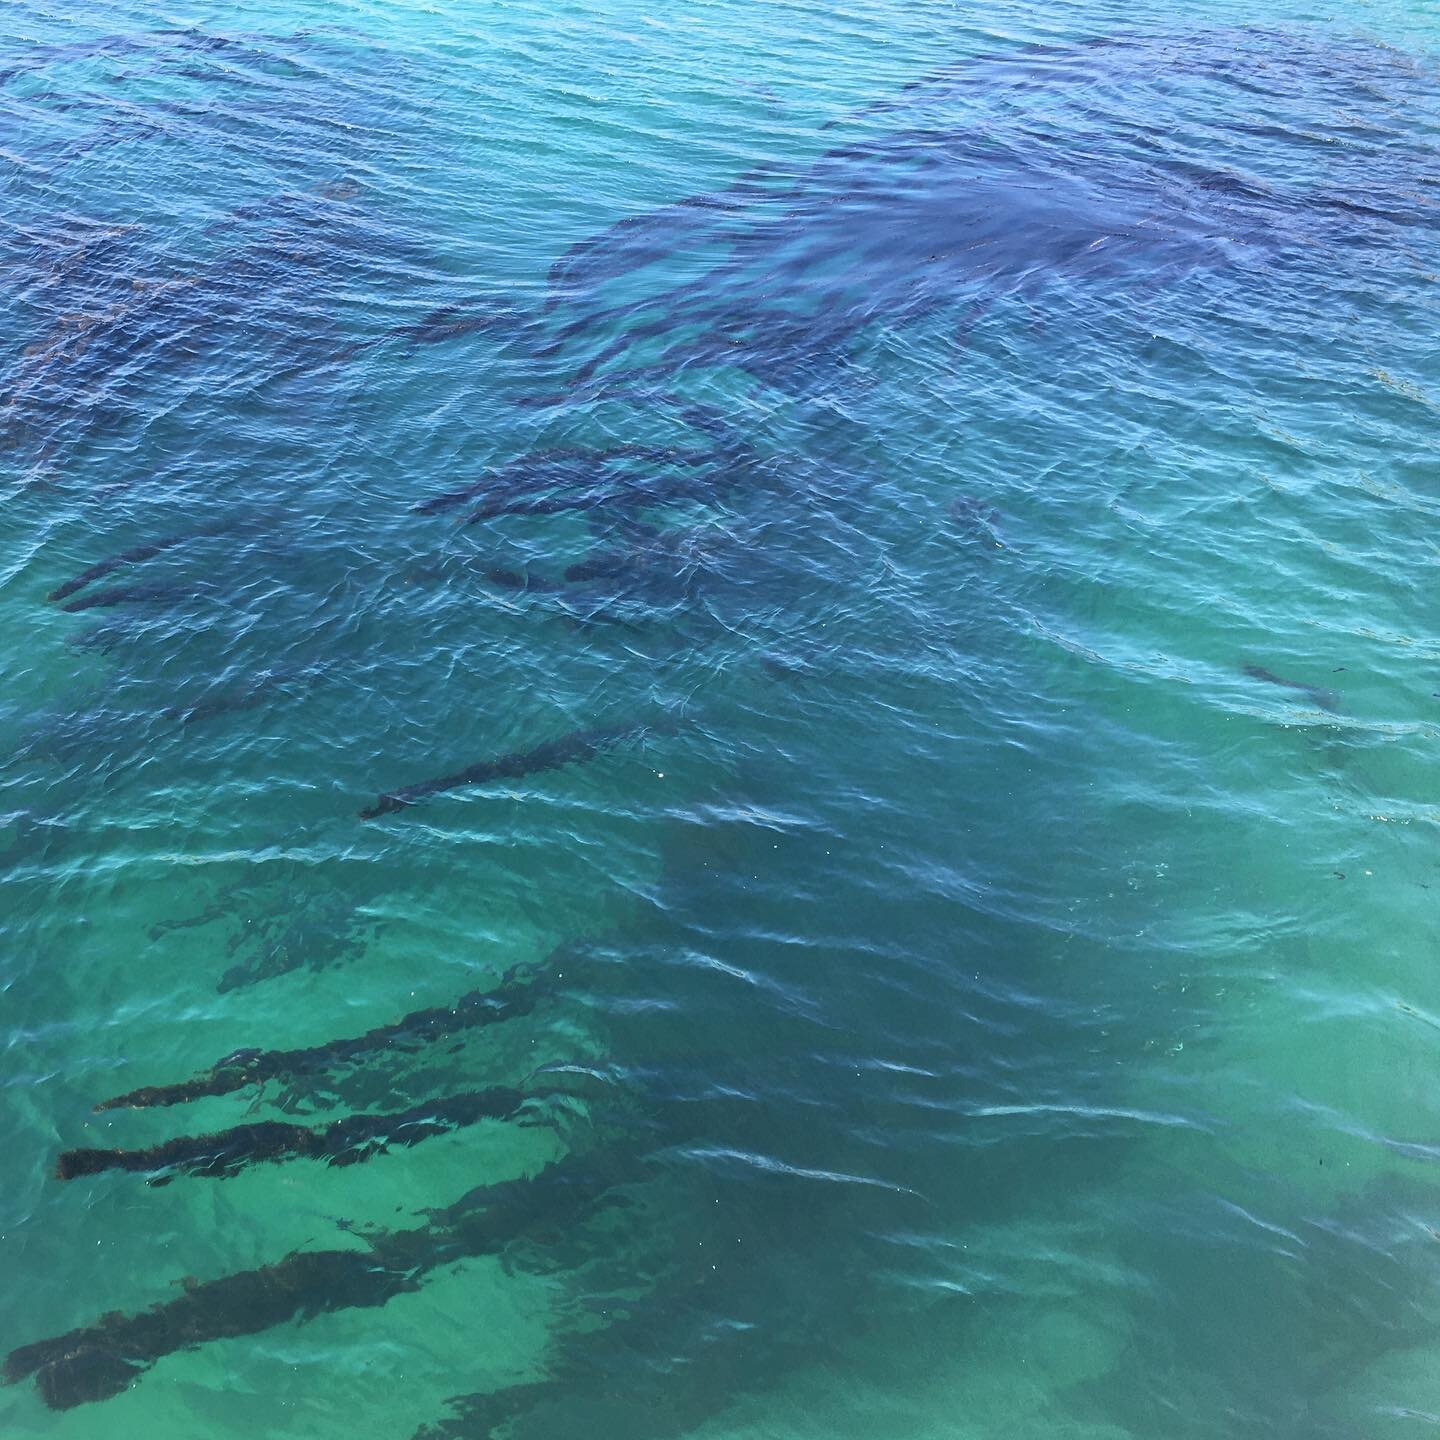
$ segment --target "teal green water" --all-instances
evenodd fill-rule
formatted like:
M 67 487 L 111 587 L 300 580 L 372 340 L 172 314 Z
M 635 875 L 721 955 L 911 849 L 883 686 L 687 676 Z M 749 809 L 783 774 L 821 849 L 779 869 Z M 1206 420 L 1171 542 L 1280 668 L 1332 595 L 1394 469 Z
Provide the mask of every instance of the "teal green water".
M 0 803 L 0 1344 L 7 1437 L 785 1437 L 1392 1440 L 1440 1427 L 1440 981 L 1436 975 L 1440 334 L 1440 20 L 1422 3 L 863 5 L 346 5 L 44 7 L 21 0 L 0 15 L 3 799 Z

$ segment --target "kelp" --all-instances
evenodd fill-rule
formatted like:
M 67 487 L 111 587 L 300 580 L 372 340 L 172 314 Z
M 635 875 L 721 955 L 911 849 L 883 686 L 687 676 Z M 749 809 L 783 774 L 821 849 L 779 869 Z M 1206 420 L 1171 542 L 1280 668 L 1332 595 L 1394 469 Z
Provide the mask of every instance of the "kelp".
M 353 1115 L 318 1128 L 277 1121 L 255 1122 L 204 1135 L 180 1137 L 139 1149 L 87 1148 L 65 1151 L 58 1159 L 55 1175 L 63 1182 L 112 1170 L 156 1174 L 151 1184 L 164 1184 L 174 1173 L 209 1178 L 229 1178 L 255 1163 L 276 1163 L 300 1158 L 321 1159 L 334 1168 L 361 1163 L 393 1146 L 410 1147 L 434 1136 L 472 1125 L 483 1119 L 510 1119 L 526 1099 L 522 1091 L 501 1087 L 431 1099 L 396 1113 Z
M 469 334 L 514 330 L 526 320 L 524 312 L 512 306 L 497 306 L 485 296 L 475 300 L 460 302 L 436 308 L 415 322 L 393 327 L 389 333 L 394 337 L 406 339 L 415 344 L 437 344 Z
M 336 1070 L 384 1053 L 414 1050 L 463 1031 L 528 1015 L 549 987 L 544 968 L 535 979 L 527 979 L 528 967 L 513 967 L 493 990 L 471 990 L 450 1005 L 423 1008 L 356 1036 L 340 1038 L 314 1046 L 292 1049 L 240 1049 L 220 1059 L 210 1070 L 183 1082 L 137 1088 L 98 1103 L 96 1112 L 169 1106 L 211 1096 L 220 1096 L 274 1079 L 289 1080 Z
M 459 788 L 491 783 L 497 780 L 514 779 L 579 762 L 624 740 L 639 736 L 657 728 L 656 722 L 646 724 L 577 730 L 525 750 L 510 752 L 451 774 L 418 783 L 381 795 L 374 804 L 361 810 L 358 818 L 368 820 L 399 811 L 430 796 Z
M 529 453 L 520 460 L 491 470 L 474 482 L 412 505 L 414 514 L 436 514 L 483 495 L 490 500 L 532 495 L 554 489 L 569 480 L 587 481 L 622 464 L 641 462 L 664 464 L 702 463 L 709 458 L 707 451 L 692 460 L 679 447 L 627 444 L 589 449 L 582 447 L 559 447 Z
M 122 567 L 139 564 L 170 549 L 186 544 L 197 537 L 192 534 L 177 534 L 135 546 L 109 557 L 90 566 L 48 593 L 47 600 L 57 602 Z
M 1243 666 L 1243 673 L 1250 678 L 1279 687 L 1301 692 L 1319 709 L 1332 713 L 1338 713 L 1340 708 L 1339 697 L 1334 690 L 1280 676 L 1257 664 L 1250 663 Z
M 666 476 L 625 476 L 562 492 L 538 496 L 494 499 L 472 511 L 464 523 L 468 525 L 502 516 L 538 516 L 612 509 L 629 511 L 713 498 L 716 490 L 702 478 Z
M 249 914 L 227 942 L 227 956 L 249 951 L 248 957 L 226 968 L 215 985 L 218 992 L 223 994 L 287 974 L 304 967 L 314 970 L 360 955 L 371 923 L 361 903 L 335 885 L 317 892 L 314 886 L 298 892 L 302 899 L 284 893 L 258 914 Z
M 92 39 L 31 49 L 25 62 L 0 71 L 0 85 L 25 74 L 96 57 L 144 56 L 160 63 L 173 61 L 188 54 L 237 53 L 248 56 L 254 54 L 254 42 L 209 32 L 197 26 L 171 26 L 102 36 Z
M 194 913 L 167 916 L 150 927 L 149 938 L 157 941 L 171 932 L 231 922 L 222 946 L 224 958 L 231 962 L 216 984 L 222 994 L 304 968 L 316 970 L 355 958 L 380 922 L 356 891 L 307 865 L 282 859 L 256 875 L 254 866 L 242 866 L 240 878 L 221 887 L 212 900 Z M 183 730 L 193 706 L 176 708 L 176 718 Z
M 202 584 L 186 585 L 162 582 L 142 582 L 129 585 L 109 587 L 90 592 L 66 603 L 61 608 L 68 612 L 76 613 L 95 608 L 106 608 L 132 604 L 189 600 L 207 592 L 210 587 Z
M 399 1294 L 419 1289 L 428 1271 L 462 1258 L 494 1253 L 531 1231 L 577 1226 L 626 1172 L 623 1167 L 573 1155 L 550 1165 L 534 1177 L 476 1188 L 447 1207 L 431 1211 L 423 1226 L 365 1236 L 367 1249 L 297 1251 L 272 1264 L 190 1286 L 182 1295 L 134 1314 L 113 1313 L 62 1335 L 20 1346 L 6 1357 L 2 1379 L 9 1385 L 34 1375 L 41 1399 L 52 1409 L 63 1410 L 120 1394 L 163 1357 L 211 1341 L 259 1333 L 280 1325 L 346 1309 L 380 1307 Z

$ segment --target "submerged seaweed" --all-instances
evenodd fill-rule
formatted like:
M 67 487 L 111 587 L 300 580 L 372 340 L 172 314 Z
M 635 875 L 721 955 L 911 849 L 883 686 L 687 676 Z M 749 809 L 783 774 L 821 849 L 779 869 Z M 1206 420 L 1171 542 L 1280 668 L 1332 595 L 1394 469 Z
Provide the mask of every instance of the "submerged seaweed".
M 64 1410 L 119 1394 L 162 1357 L 209 1341 L 259 1333 L 272 1327 L 343 1309 L 380 1307 L 399 1294 L 418 1289 L 428 1271 L 459 1258 L 497 1252 L 534 1228 L 578 1224 L 618 1178 L 614 1170 L 577 1157 L 554 1163 L 534 1178 L 480 1187 L 430 1215 L 427 1225 L 368 1236 L 365 1250 L 298 1251 L 270 1265 L 192 1286 L 181 1296 L 132 1315 L 114 1314 L 61 1336 L 20 1347 L 7 1356 L 2 1377 L 11 1384 L 34 1374 L 40 1395 L 51 1409 Z
M 549 990 L 548 963 L 531 976 L 530 967 L 513 967 L 494 989 L 469 991 L 450 1005 L 421 1008 L 394 1022 L 373 1028 L 360 1035 L 336 1039 L 313 1046 L 284 1050 L 242 1048 L 220 1059 L 210 1070 L 187 1081 L 137 1088 L 96 1104 L 96 1111 L 161 1107 L 229 1093 L 275 1079 L 292 1081 L 357 1065 L 369 1058 L 399 1051 L 410 1051 L 464 1031 L 525 1016 Z
M 180 1137 L 141 1149 L 91 1148 L 63 1151 L 56 1165 L 57 1179 L 68 1180 L 113 1170 L 153 1174 L 152 1185 L 166 1182 L 172 1173 L 225 1179 L 258 1162 L 278 1163 L 298 1158 L 321 1159 L 333 1167 L 360 1163 L 394 1146 L 409 1147 L 435 1136 L 487 1119 L 512 1118 L 525 1098 L 520 1091 L 496 1088 L 485 1091 L 441 1097 L 393 1114 L 357 1115 L 316 1128 L 275 1121 L 254 1122 L 206 1135 Z
M 332 878 L 314 873 L 310 867 L 281 862 L 274 869 L 256 875 L 245 865 L 237 879 L 221 887 L 213 900 L 195 913 L 174 916 L 158 922 L 149 929 L 152 941 L 179 930 L 215 928 L 216 937 L 223 936 L 223 956 L 231 962 L 216 982 L 217 991 L 225 993 L 289 974 L 302 968 L 319 969 L 354 959 L 379 923 L 368 911 L 366 898 Z M 184 724 L 195 718 L 194 707 L 184 707 L 177 716 Z
M 663 728 L 663 721 L 649 724 L 579 730 L 523 751 L 513 752 L 475 764 L 452 774 L 421 782 L 381 795 L 375 803 L 359 811 L 359 819 L 368 820 L 401 810 L 429 796 L 460 788 L 491 783 L 496 780 L 513 779 L 579 762 L 617 743 Z

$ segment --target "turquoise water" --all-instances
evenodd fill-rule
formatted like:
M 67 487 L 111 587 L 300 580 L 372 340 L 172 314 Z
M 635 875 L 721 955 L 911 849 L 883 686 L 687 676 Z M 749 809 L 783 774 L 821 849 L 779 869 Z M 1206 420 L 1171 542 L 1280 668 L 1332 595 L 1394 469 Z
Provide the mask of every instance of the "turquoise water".
M 307 1437 L 1066 1437 L 1413 1437 L 1440 1427 L 1440 982 L 1435 971 L 1440 205 L 1440 22 L 1427 4 L 1074 4 L 318 5 L 18 4 L 0 14 L 3 442 L 1 934 L 0 1424 L 7 1436 Z

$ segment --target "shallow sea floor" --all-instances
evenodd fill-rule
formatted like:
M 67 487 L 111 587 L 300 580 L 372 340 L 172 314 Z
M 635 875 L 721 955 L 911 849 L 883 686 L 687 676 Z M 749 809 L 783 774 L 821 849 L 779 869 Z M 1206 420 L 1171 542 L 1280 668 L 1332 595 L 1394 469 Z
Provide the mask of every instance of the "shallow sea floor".
M 0 938 L 0 1424 L 6 1436 L 418 1440 L 674 1437 L 1391 1440 L 1440 1428 L 1440 1036 L 1436 744 L 1440 737 L 1440 22 L 1428 4 L 792 4 L 45 6 L 19 0 L 0 15 L 0 484 Z

